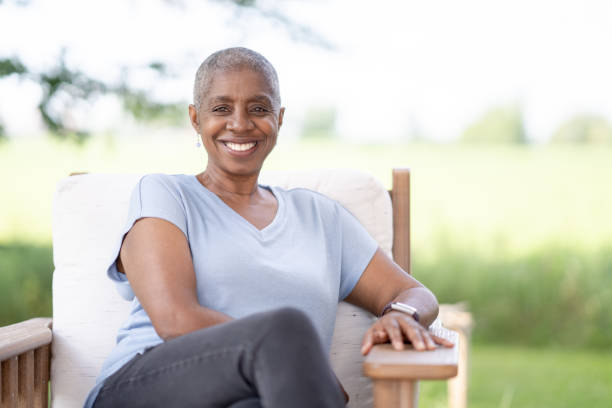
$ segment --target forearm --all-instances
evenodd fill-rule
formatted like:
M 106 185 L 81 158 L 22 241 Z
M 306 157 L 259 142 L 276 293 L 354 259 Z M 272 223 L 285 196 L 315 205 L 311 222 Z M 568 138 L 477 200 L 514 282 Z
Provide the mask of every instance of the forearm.
M 155 328 L 159 336 L 166 341 L 183 335 L 191 332 L 233 320 L 231 316 L 225 314 L 212 309 L 206 308 L 198 305 L 186 308 L 178 308 L 172 311 L 167 311 L 162 321 L 154 322 Z
M 391 302 L 402 302 L 416 308 L 419 316 L 419 321 L 426 329 L 435 320 L 438 314 L 438 309 L 439 309 L 437 300 L 434 294 L 428 289 L 424 287 L 413 287 L 400 292 Z

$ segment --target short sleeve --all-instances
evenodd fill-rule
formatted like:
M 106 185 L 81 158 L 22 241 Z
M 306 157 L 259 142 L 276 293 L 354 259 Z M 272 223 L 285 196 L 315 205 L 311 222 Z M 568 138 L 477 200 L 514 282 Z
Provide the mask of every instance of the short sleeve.
M 153 174 L 142 177 L 132 192 L 125 226 L 116 241 L 112 252 L 109 257 L 109 266 L 106 273 L 110 279 L 116 282 L 117 290 L 124 299 L 129 300 L 134 299 L 134 294 L 125 275 L 117 270 L 116 262 L 124 238 L 137 220 L 147 217 L 151 217 L 163 219 L 175 225 L 187 236 L 187 220 L 186 213 L 179 190 L 167 175 L 157 174 Z
M 346 298 L 352 291 L 378 248 L 378 243 L 370 235 L 356 218 L 347 210 L 338 203 L 337 208 L 339 226 L 341 233 L 341 275 L 339 295 L 339 300 Z

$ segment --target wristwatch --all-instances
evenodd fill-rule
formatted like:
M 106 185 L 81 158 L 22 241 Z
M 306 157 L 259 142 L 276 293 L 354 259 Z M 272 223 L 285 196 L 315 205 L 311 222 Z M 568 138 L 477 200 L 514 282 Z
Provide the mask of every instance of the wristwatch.
M 415 321 L 419 322 L 419 315 L 416 308 L 404 303 L 400 302 L 389 302 L 384 308 L 380 316 L 381 317 L 386 313 L 391 310 L 395 310 L 404 313 L 409 314 Z

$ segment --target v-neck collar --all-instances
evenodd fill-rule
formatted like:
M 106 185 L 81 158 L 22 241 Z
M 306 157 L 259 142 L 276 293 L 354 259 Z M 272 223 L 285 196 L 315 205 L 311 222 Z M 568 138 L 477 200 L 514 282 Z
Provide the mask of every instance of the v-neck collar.
M 238 222 L 259 238 L 265 240 L 272 238 L 277 232 L 281 230 L 285 220 L 285 202 L 281 192 L 277 188 L 266 185 L 258 184 L 258 186 L 266 189 L 272 193 L 277 202 L 277 208 L 276 213 L 272 221 L 266 226 L 260 230 L 226 203 L 217 195 L 211 191 L 199 181 L 196 175 L 189 176 L 197 185 L 202 192 L 210 199 L 214 201 L 227 213 L 239 221 Z

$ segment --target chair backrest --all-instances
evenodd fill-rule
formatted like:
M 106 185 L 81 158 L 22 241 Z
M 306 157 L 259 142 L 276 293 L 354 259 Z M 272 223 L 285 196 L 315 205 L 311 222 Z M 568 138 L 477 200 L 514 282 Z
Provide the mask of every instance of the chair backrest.
M 131 191 L 142 175 L 87 174 L 69 177 L 60 181 L 55 195 L 53 213 L 53 239 L 55 271 L 53 277 L 53 333 L 51 375 L 52 405 L 59 407 L 81 407 L 88 391 L 94 384 L 103 362 L 114 346 L 117 330 L 129 313 L 131 303 L 122 299 L 105 273 L 105 268 L 111 260 L 113 244 L 124 225 Z M 344 170 L 272 173 L 262 175 L 262 183 L 288 188 L 301 187 L 312 189 L 337 200 L 354 214 L 387 253 L 391 254 L 393 238 L 393 211 L 389 195 L 379 181 L 364 173 Z M 359 350 L 362 335 L 374 317 L 350 304 L 343 303 L 339 306 L 331 353 L 332 365 L 351 396 L 351 407 L 372 406 L 371 388 L 368 380 L 362 376 L 362 360 Z

